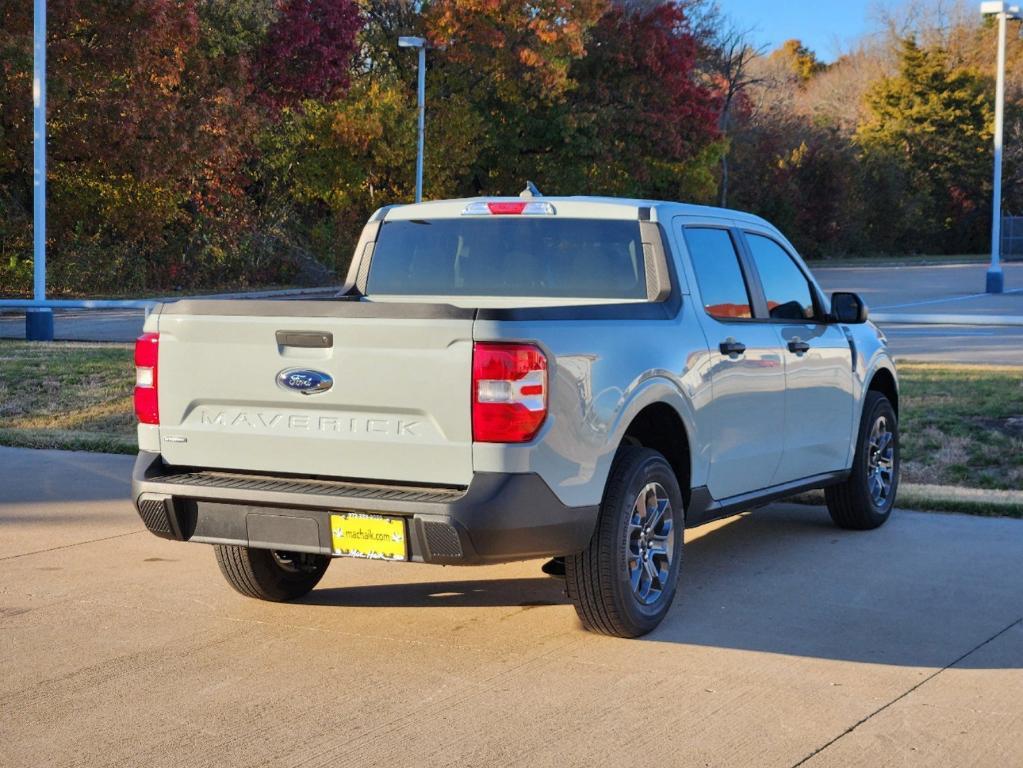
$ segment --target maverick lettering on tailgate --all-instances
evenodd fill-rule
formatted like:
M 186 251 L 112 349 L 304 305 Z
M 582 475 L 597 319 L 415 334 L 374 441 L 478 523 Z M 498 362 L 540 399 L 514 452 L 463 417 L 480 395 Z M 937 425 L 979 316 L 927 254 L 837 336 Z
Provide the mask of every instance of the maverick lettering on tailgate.
M 257 411 L 216 411 L 201 409 L 199 413 L 200 425 L 265 431 L 277 429 L 297 431 L 310 431 L 352 434 L 378 434 L 412 438 L 420 436 L 421 422 L 409 419 L 354 417 L 345 415 L 333 416 L 273 413 Z

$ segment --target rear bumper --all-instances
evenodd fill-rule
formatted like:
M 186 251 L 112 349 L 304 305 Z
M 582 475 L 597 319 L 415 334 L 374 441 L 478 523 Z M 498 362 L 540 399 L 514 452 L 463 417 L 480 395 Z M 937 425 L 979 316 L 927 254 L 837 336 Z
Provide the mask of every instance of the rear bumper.
M 175 468 L 165 465 L 158 453 L 140 451 L 133 470 L 132 499 L 149 531 L 167 539 L 332 554 L 329 516 L 332 511 L 378 513 L 406 519 L 411 561 L 447 564 L 482 564 L 571 554 L 587 547 L 599 514 L 596 507 L 565 507 L 538 474 L 477 473 L 466 490 L 413 488 Z

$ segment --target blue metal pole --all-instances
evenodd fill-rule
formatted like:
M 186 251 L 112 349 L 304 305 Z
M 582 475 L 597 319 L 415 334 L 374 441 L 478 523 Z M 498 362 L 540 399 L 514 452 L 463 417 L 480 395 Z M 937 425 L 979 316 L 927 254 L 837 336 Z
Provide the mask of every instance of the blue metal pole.
M 423 171 L 425 136 L 425 87 L 426 65 L 426 47 L 425 40 L 418 50 L 418 143 L 416 173 L 416 203 L 422 202 L 423 180 Z
M 994 139 L 994 165 L 991 261 L 986 276 L 986 293 L 1002 293 L 1004 289 L 1004 276 L 1000 262 L 1001 240 L 1002 167 L 1005 73 L 1007 13 L 1003 10 L 998 16 L 998 32 L 996 101 Z
M 34 40 L 33 57 L 34 61 L 33 94 L 33 147 L 34 151 L 33 168 L 34 195 L 33 204 L 34 300 L 44 302 L 46 295 L 46 65 L 46 0 L 34 0 Z M 53 340 L 53 319 L 52 310 L 45 308 L 26 311 L 26 338 L 30 340 Z

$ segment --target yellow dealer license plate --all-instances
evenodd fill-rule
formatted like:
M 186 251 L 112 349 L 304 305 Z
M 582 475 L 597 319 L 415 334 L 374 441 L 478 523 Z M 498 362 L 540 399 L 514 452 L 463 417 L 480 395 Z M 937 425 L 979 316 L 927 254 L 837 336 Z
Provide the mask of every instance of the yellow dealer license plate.
M 392 518 L 354 513 L 337 513 L 331 515 L 331 526 L 333 550 L 336 555 L 389 560 L 407 560 L 407 549 L 404 520 L 400 518 Z

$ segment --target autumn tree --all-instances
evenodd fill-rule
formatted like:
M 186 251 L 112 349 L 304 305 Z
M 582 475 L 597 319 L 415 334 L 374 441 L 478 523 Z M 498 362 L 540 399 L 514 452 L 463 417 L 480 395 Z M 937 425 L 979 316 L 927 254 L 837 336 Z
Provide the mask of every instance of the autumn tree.
M 777 49 L 770 54 L 769 59 L 785 68 L 800 83 L 804 84 L 828 68 L 817 57 L 814 52 L 797 39 L 788 39 Z
M 526 178 L 534 178 L 546 159 L 563 144 L 558 125 L 550 120 L 550 108 L 560 102 L 574 85 L 570 73 L 573 62 L 585 56 L 587 33 L 605 9 L 604 0 L 436 0 L 425 9 L 426 32 L 433 43 L 442 48 L 433 58 L 434 109 L 438 109 L 450 98 L 460 98 L 487 129 L 473 139 L 479 150 L 475 160 L 467 170 L 463 192 L 519 193 Z
M 708 87 L 698 80 L 696 72 L 697 43 L 682 6 L 664 3 L 631 9 L 617 5 L 609 7 L 590 32 L 586 56 L 575 60 L 568 73 L 575 86 L 568 92 L 561 118 L 565 150 L 552 153 L 551 184 L 567 192 L 578 191 L 675 199 L 711 199 L 714 186 L 713 169 L 722 146 L 717 142 L 717 99 Z
M 203 115 L 181 113 L 190 58 L 198 38 L 198 19 L 195 4 L 170 1 L 106 3 L 95 0 L 54 0 L 49 7 L 49 208 L 51 272 L 58 283 L 65 271 L 79 282 L 92 279 L 111 280 L 133 271 L 124 263 L 163 245 L 167 227 L 187 216 L 187 165 L 204 144 L 194 132 Z M 30 210 L 31 140 L 24 132 L 31 119 L 31 97 L 26 94 L 4 106 L 20 116 L 10 146 L 7 190 L 21 210 Z M 21 67 L 31 63 L 31 14 L 11 17 L 9 8 L 2 13 L 18 26 L 4 27 L 11 44 L 22 48 Z M 4 88 L 22 89 L 29 73 L 26 69 L 3 71 Z M 93 253 L 105 253 L 106 259 L 88 258 Z
M 912 37 L 902 41 L 898 75 L 880 79 L 866 95 L 870 114 L 855 135 L 867 164 L 873 168 L 878 193 L 888 193 L 871 225 L 875 238 L 893 238 L 892 247 L 915 250 L 930 249 L 958 252 L 963 248 L 976 247 L 987 220 L 986 182 L 990 166 L 992 114 L 985 80 L 974 71 L 950 68 L 945 50 L 939 47 L 920 48 Z
M 329 100 L 343 93 L 349 84 L 352 59 L 356 49 L 356 38 L 363 21 L 355 0 L 283 0 L 278 16 L 269 27 L 266 40 L 257 60 L 256 81 L 264 98 L 275 107 L 293 105 L 303 99 Z
M 719 23 L 712 27 L 712 37 L 704 46 L 705 51 L 703 67 L 711 83 L 719 95 L 718 104 L 718 131 L 726 143 L 720 157 L 717 196 L 717 204 L 724 207 L 729 204 L 730 158 L 732 147 L 732 135 L 737 123 L 749 112 L 748 91 L 761 81 L 754 72 L 754 63 L 764 52 L 751 42 L 751 32 L 726 18 L 721 18 Z
M 325 102 L 306 100 L 295 110 L 285 110 L 274 129 L 265 133 L 261 143 L 261 175 L 269 185 L 265 193 L 293 206 L 297 238 L 342 275 L 347 267 L 356 240 L 367 217 L 379 206 L 413 200 L 416 153 L 416 106 L 405 85 L 390 77 L 357 82 L 346 99 Z M 449 118 L 430 122 L 424 172 L 430 197 L 453 197 L 466 169 L 475 159 L 475 137 L 481 132 L 475 117 L 465 104 L 454 105 Z

